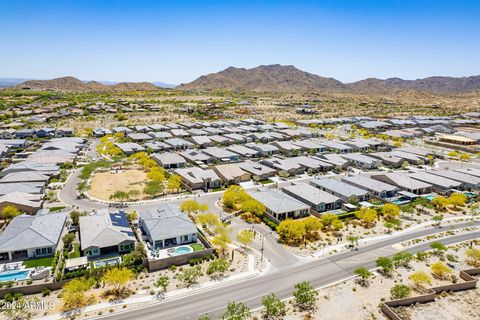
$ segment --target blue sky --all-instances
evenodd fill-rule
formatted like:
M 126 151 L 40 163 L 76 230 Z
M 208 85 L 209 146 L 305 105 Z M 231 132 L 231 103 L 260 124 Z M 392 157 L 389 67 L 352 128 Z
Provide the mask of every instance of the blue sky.
M 408 0 L 389 1 L 385 0 L 277 1 L 142 1 L 92 1 L 88 0 L 68 1 L 16 1 L 0 0 L 0 77 L 48 78 L 70 75 L 83 79 L 122 81 L 162 81 L 176 84 L 190 81 L 203 74 L 219 71 L 230 66 L 250 68 L 263 64 L 290 64 L 307 71 L 349 82 L 371 77 L 387 78 L 396 76 L 407 79 L 412 79 L 435 75 L 464 76 L 480 74 L 480 1 Z

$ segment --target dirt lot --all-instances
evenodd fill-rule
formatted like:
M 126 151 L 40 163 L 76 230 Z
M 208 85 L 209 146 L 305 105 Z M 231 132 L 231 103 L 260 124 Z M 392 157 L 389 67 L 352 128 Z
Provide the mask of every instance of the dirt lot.
M 110 200 L 110 196 L 117 191 L 129 192 L 135 190 L 139 192 L 139 195 L 131 196 L 131 200 L 144 199 L 143 189 L 147 180 L 147 175 L 144 171 L 135 169 L 130 169 L 128 170 L 123 170 L 116 172 L 111 171 L 109 172 L 99 172 L 95 173 L 90 184 L 89 193 L 92 197 L 103 200 Z

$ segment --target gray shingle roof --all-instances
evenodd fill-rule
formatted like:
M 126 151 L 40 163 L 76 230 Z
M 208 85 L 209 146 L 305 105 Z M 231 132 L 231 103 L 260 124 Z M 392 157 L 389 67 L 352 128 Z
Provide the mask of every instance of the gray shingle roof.
M 282 213 L 295 211 L 302 210 L 308 210 L 310 207 L 302 202 L 284 193 L 277 189 L 267 189 L 269 190 L 254 191 L 249 193 L 253 198 L 263 204 L 267 208 L 271 211 L 277 213 Z
M 168 204 L 161 204 L 161 205 L 151 208 L 142 209 L 139 213 L 139 218 L 147 229 L 153 240 L 165 239 L 190 234 L 195 234 L 197 231 L 195 226 L 188 216 L 179 210 L 178 207 Z
M 53 246 L 57 245 L 58 242 L 63 230 L 66 219 L 66 213 L 50 213 L 33 216 L 25 214 L 15 217 L 0 235 L 0 251 L 24 250 L 33 248 Z

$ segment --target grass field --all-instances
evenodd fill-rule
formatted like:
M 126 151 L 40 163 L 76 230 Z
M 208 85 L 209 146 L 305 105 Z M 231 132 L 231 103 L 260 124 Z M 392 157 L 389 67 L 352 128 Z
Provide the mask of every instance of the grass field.
M 43 266 L 47 267 L 51 265 L 53 261 L 54 257 L 44 257 L 46 258 L 33 259 L 24 261 L 23 264 L 26 268 L 33 268 Z
M 109 197 L 117 191 L 129 192 L 130 191 L 135 190 L 139 192 L 138 196 L 133 197 L 129 200 L 136 200 L 144 198 L 143 190 L 148 177 L 144 171 L 135 169 L 131 169 L 114 173 L 112 172 L 99 172 L 95 173 L 90 184 L 89 193 L 92 197 L 103 200 L 111 200 Z

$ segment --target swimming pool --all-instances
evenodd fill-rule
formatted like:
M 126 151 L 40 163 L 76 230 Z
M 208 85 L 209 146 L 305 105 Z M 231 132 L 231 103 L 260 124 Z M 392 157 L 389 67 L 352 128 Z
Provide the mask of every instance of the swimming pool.
M 472 192 L 464 192 L 464 193 L 467 197 L 472 198 L 476 196 L 476 194 Z
M 30 271 L 28 270 L 23 270 L 21 271 L 15 270 L 11 271 L 0 272 L 0 282 L 16 281 L 20 280 L 24 280 L 28 278 L 29 278 Z
M 170 255 L 175 256 L 191 253 L 195 250 L 189 246 L 183 246 L 176 248 L 174 252 Z
M 423 197 L 430 201 L 432 201 L 435 197 L 435 195 L 428 195 Z
M 103 267 L 108 266 L 113 266 L 120 265 L 121 261 L 122 261 L 121 257 L 114 257 L 112 258 L 111 258 L 100 260 L 95 261 L 94 264 L 95 268 Z

